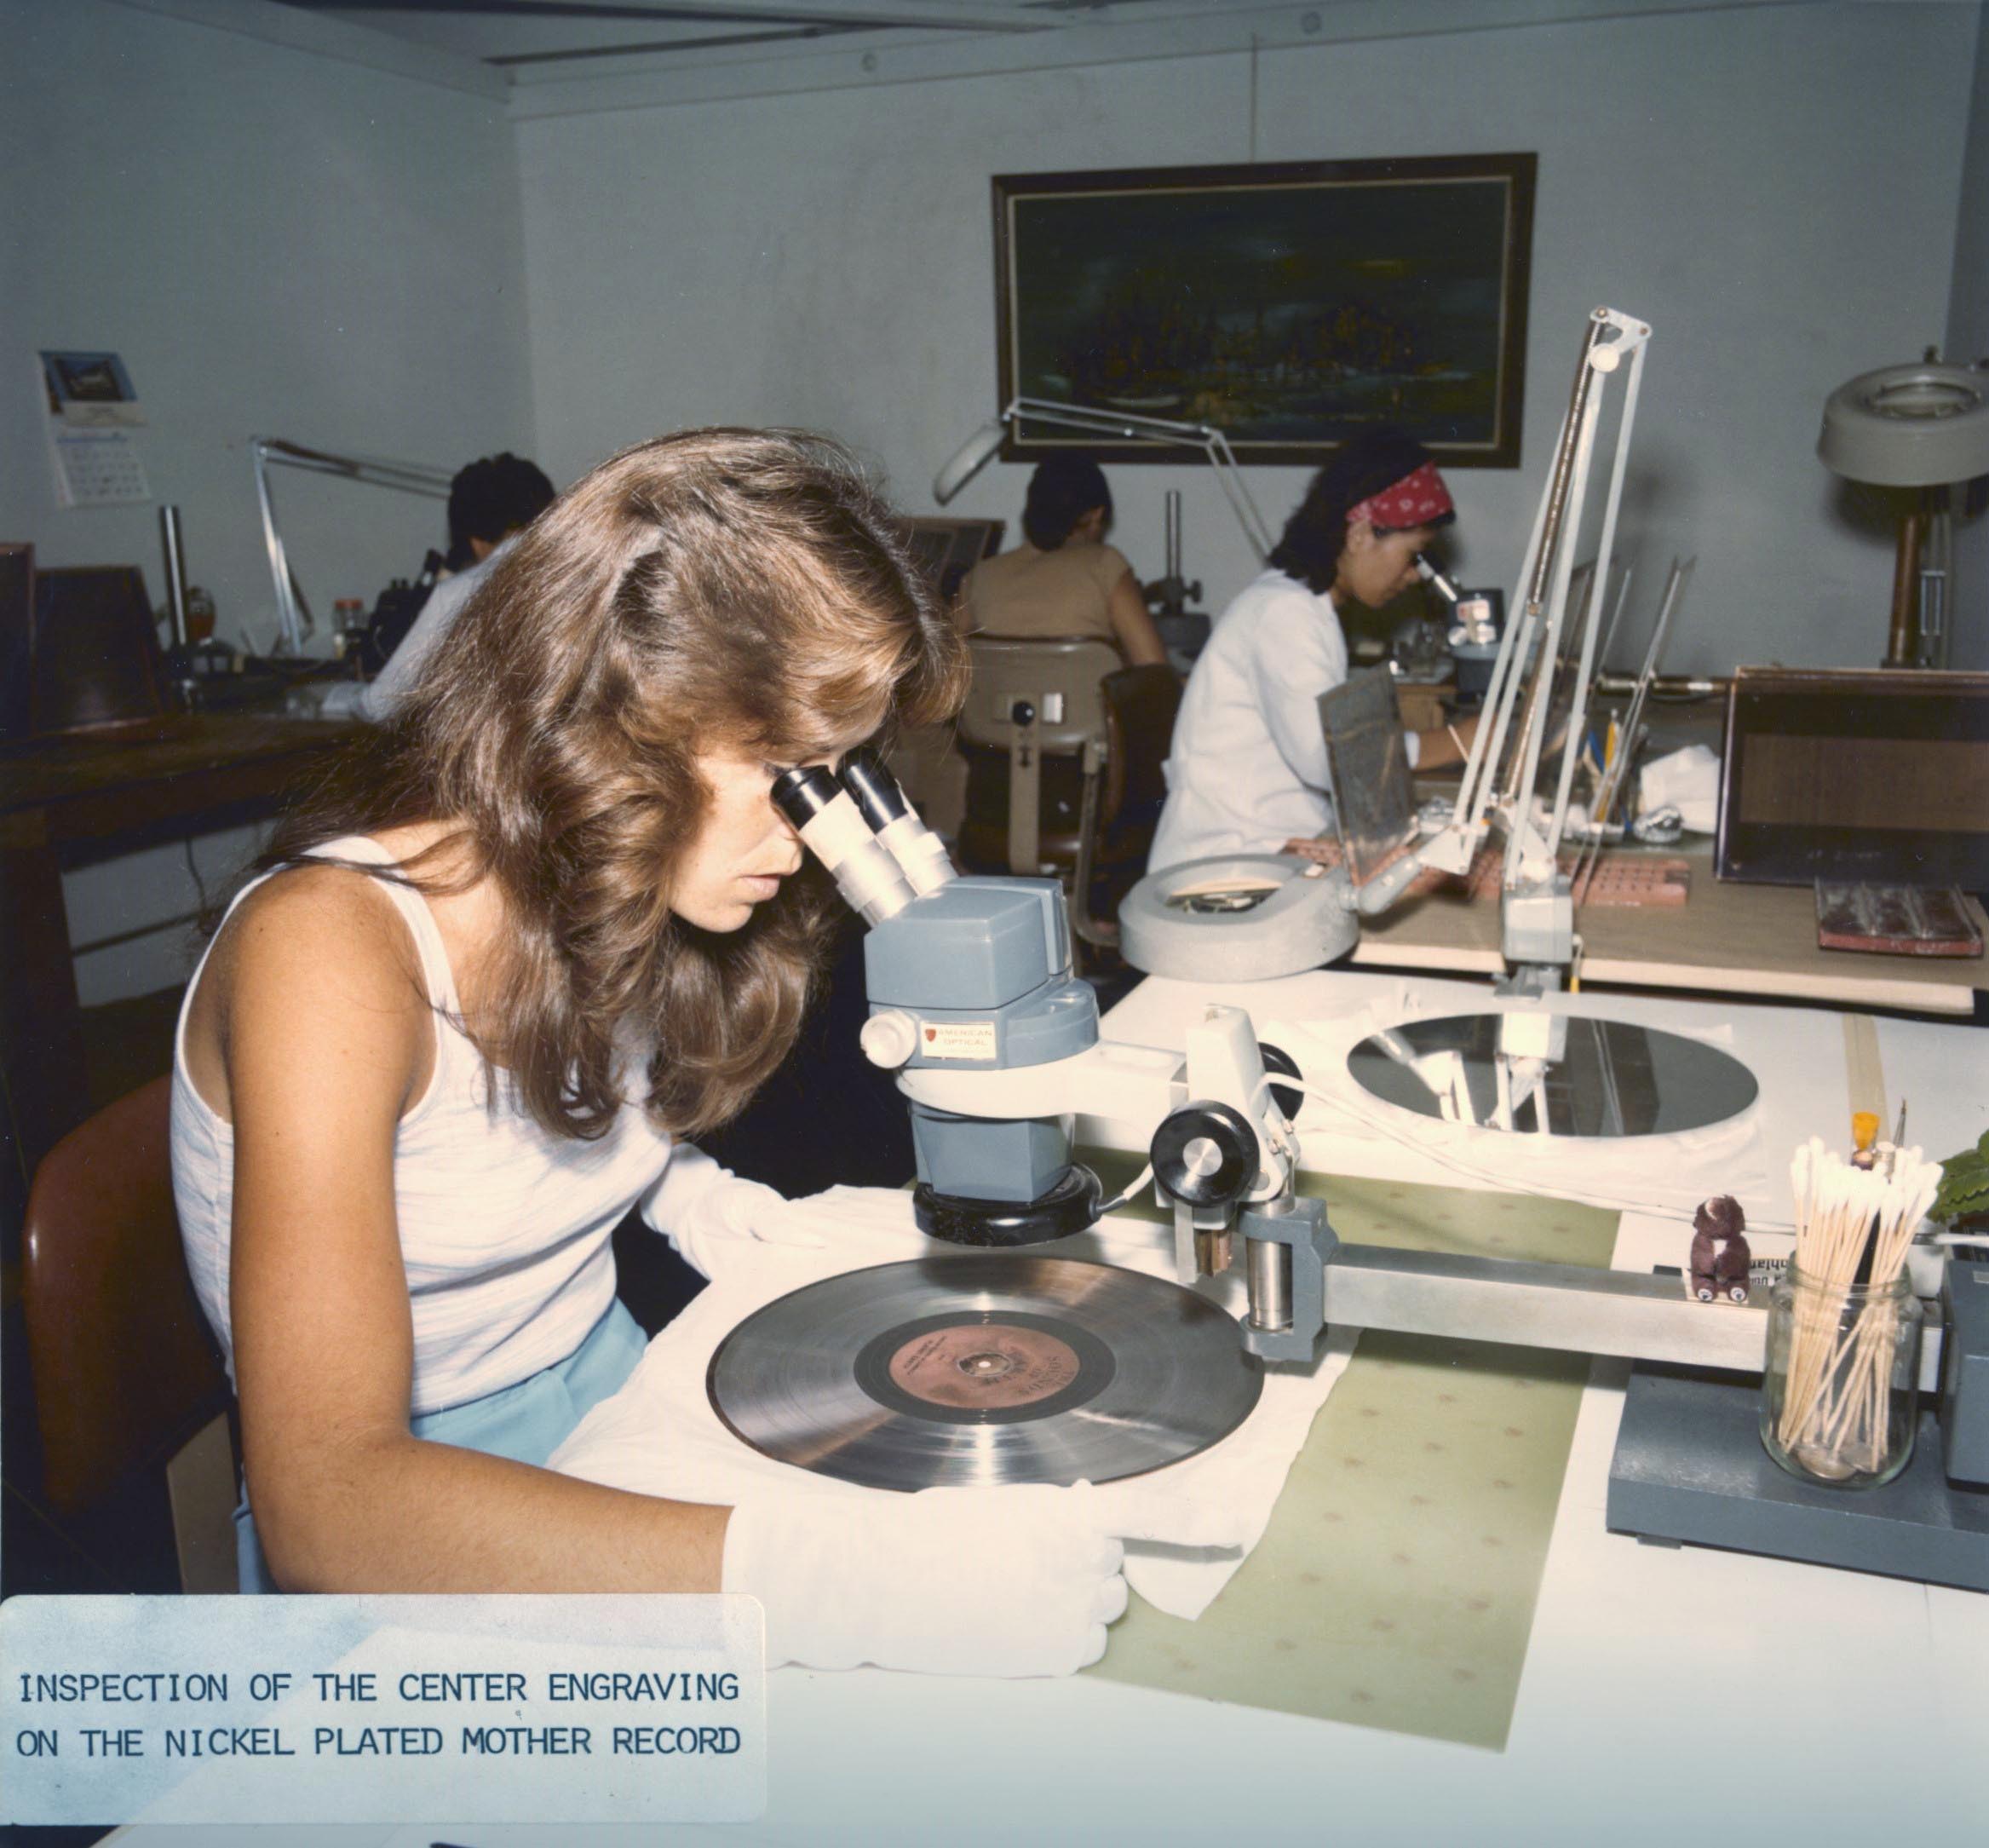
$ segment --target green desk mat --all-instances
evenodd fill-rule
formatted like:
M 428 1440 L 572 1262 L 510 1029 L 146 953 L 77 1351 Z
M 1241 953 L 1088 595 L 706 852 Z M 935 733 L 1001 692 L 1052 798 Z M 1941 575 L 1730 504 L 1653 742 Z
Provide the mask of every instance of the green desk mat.
M 1262 1540 L 1211 1607 L 1193 1623 L 1164 1615 L 1135 1596 L 1092 1675 L 1206 1698 L 1501 1749 L 1506 1742 L 1588 1359 L 1527 1348 L 1368 1332 L 1314 1421 Z M 1565 1202 L 1455 1189 L 1307 1177 L 1300 1190 L 1327 1199 L 1331 1222 L 1343 1241 L 1607 1267 L 1614 1243 L 1617 1214 Z M 1132 1177 L 1132 1164 L 1089 1153 L 1111 1192 Z

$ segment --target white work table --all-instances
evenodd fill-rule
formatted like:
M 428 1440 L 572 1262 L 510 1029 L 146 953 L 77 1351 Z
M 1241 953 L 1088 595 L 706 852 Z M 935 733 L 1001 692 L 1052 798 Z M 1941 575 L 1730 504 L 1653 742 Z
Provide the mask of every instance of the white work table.
M 1606 1531 L 1603 1507 L 1625 1367 L 1598 1362 L 1583 1393 L 1507 1748 L 1492 1751 L 1144 1690 L 1093 1678 L 1002 1684 L 883 1673 L 775 1672 L 769 1686 L 770 1807 L 759 1822 L 718 1828 L 239 1831 L 241 1840 L 419 1848 L 441 1839 L 469 1845 L 687 1842 L 952 1844 L 1285 1842 L 1738 1845 L 1982 1840 L 1989 1819 L 1978 1741 L 1989 1707 L 1989 1598 L 1960 1591 L 1710 1550 L 1648 1546 Z M 1578 1010 L 1688 1030 L 1722 1028 L 1763 1083 L 1759 1133 L 1769 1197 L 1749 1202 L 1750 1218 L 1786 1219 L 1786 1153 L 1812 1131 L 1841 1140 L 1849 1114 L 1844 1028 L 1833 1014 L 1586 993 Z M 1911 1098 L 1910 1139 L 1945 1154 L 1989 1126 L 1989 1039 L 1970 1027 L 1883 1019 L 1875 1022 L 1890 1099 Z M 1403 978 L 1325 971 L 1278 982 L 1219 987 L 1149 981 L 1108 1016 L 1111 1036 L 1168 1046 L 1209 1001 L 1245 1005 L 1257 1019 L 1298 1019 L 1400 992 Z M 1304 1131 L 1308 1168 L 1456 1184 L 1396 1144 Z M 1624 1214 L 1615 1262 L 1640 1268 L 1683 1258 L 1680 1227 L 1630 1212 Z M 1485 986 L 1413 977 L 1425 1013 L 1484 1002 Z M 190 1840 L 179 1831 L 133 1829 L 131 1843 Z
M 1884 1009 L 1969 1018 L 1975 990 L 1989 983 L 1989 967 L 1980 959 L 1851 953 L 1819 948 L 1814 888 L 1731 883 L 1715 878 L 1710 843 L 1690 837 L 1677 849 L 1621 854 L 1623 861 L 1682 858 L 1687 864 L 1691 896 L 1681 907 L 1584 905 L 1576 918 L 1584 975 L 1591 982 L 1784 999 L 1831 1006 Z M 1383 917 L 1365 920 L 1351 961 L 1359 967 L 1494 976 L 1502 970 L 1500 906 L 1443 891 L 1398 903 Z M 1979 930 L 1989 931 L 1989 919 L 1975 899 L 1964 897 L 1963 907 Z

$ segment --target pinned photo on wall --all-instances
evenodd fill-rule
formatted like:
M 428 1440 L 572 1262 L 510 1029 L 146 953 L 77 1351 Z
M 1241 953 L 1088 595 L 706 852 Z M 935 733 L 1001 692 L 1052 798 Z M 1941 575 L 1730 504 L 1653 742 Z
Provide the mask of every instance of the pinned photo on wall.
M 49 438 L 59 505 L 66 509 L 142 503 L 152 498 L 149 483 L 130 430 L 148 422 L 121 357 L 114 352 L 41 349 L 37 369 L 46 400 Z
M 39 354 L 50 415 L 72 427 L 94 429 L 139 427 L 147 421 L 121 356 L 113 352 L 42 349 Z

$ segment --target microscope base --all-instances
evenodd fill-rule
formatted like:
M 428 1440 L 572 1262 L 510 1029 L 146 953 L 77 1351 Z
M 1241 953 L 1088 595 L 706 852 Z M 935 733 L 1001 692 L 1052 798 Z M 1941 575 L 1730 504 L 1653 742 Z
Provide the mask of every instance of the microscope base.
M 1101 1183 L 1089 1167 L 1072 1163 L 1048 1193 L 1029 1202 L 996 1200 L 941 1195 L 923 1180 L 914 1189 L 915 1220 L 922 1232 L 944 1242 L 978 1248 L 1014 1248 L 1069 1237 L 1086 1229 L 1095 1222 L 1102 1196 Z
M 1923 1410 L 1912 1459 L 1898 1478 L 1877 1488 L 1845 1490 L 1809 1484 L 1788 1474 L 1771 1460 L 1759 1439 L 1757 1380 L 1639 1363 L 1630 1376 L 1607 1488 L 1607 1517 L 1609 1529 L 1659 1542 L 1690 1542 L 1989 1592 L 1989 1491 L 1955 1488 L 1943 1474 L 1940 1432 L 1933 1413 Z

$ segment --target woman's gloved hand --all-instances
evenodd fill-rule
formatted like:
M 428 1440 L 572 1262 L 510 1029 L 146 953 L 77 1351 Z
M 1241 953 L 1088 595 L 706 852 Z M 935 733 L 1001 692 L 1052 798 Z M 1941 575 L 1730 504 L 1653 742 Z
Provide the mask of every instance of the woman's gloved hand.
M 709 1279 L 727 1241 L 751 1241 L 819 1248 L 825 1241 L 804 1224 L 788 1200 L 770 1186 L 735 1176 L 693 1146 L 681 1145 L 672 1150 L 669 1166 L 641 1205 L 647 1223 L 667 1235 L 687 1263 Z
M 1245 1535 L 1225 1511 L 1187 1515 L 1174 1500 L 1134 1489 L 1108 1497 L 1082 1483 L 928 1489 L 913 1494 L 797 1495 L 736 1506 L 728 1522 L 721 1589 L 757 1596 L 766 1610 L 767 1662 L 842 1670 L 867 1663 L 899 1670 L 989 1678 L 1070 1674 L 1104 1655 L 1107 1626 L 1126 1609 L 1123 1539 L 1158 1539 L 1185 1546 L 1239 1546 Z M 1186 1531 L 1199 1518 L 1204 1531 Z

